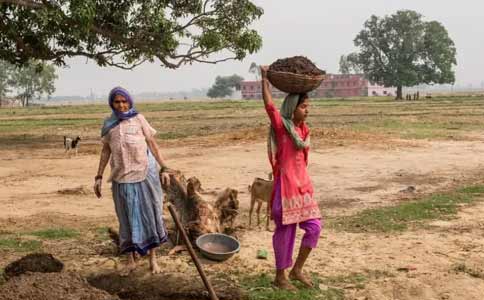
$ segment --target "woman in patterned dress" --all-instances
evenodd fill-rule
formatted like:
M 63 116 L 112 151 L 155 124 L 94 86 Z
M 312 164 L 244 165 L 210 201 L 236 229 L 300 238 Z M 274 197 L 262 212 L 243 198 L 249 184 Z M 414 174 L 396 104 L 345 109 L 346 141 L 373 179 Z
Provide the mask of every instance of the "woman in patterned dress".
M 169 176 L 162 156 L 155 140 L 155 131 L 146 120 L 144 116 L 136 111 L 131 95 L 124 88 L 116 87 L 109 93 L 109 105 L 112 110 L 112 115 L 105 120 L 101 133 L 103 146 L 98 170 L 95 180 L 94 191 L 99 199 L 101 195 L 102 174 L 110 158 L 111 175 L 108 181 L 112 181 L 112 194 L 119 223 L 119 246 L 122 253 L 128 253 L 128 260 L 127 265 L 122 274 L 127 275 L 136 268 L 135 252 L 142 256 L 149 254 L 150 269 L 153 274 L 161 272 L 156 260 L 156 254 L 155 249 L 161 244 L 167 241 L 167 234 L 162 218 L 162 206 L 163 194 L 160 182 L 160 172 L 163 183 L 169 184 Z

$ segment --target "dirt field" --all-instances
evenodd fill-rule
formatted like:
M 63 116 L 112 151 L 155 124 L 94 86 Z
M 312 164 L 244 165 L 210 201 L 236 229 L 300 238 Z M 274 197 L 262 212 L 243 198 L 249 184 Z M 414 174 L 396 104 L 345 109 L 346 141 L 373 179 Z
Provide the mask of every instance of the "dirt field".
M 460 205 L 457 214 L 447 218 L 433 218 L 421 225 L 397 232 L 355 232 L 339 229 L 331 225 L 332 220 L 356 215 L 367 209 L 394 206 L 440 192 L 452 191 L 460 187 L 483 183 L 481 176 L 484 172 L 484 130 L 479 130 L 480 121 L 475 117 L 484 111 L 479 100 L 459 107 L 460 99 L 436 110 L 436 103 L 418 104 L 409 113 L 409 107 L 397 107 L 376 102 L 360 104 L 348 111 L 336 106 L 315 106 L 313 118 L 331 114 L 331 109 L 338 110 L 341 115 L 353 114 L 354 121 L 377 110 L 375 119 L 363 121 L 361 127 L 324 125 L 326 121 L 312 120 L 314 137 L 309 170 L 326 223 L 319 246 L 312 254 L 306 270 L 321 279 L 318 288 L 322 291 L 337 290 L 347 299 L 484 299 L 484 220 L 484 202 L 475 201 L 467 205 Z M 20 130 L 13 137 L 0 127 L 3 144 L 0 148 L 0 267 L 28 253 L 40 250 L 51 253 L 64 262 L 67 270 L 87 276 L 94 276 L 115 271 L 121 263 L 103 229 L 109 226 L 117 226 L 109 184 L 104 182 L 102 200 L 97 200 L 92 191 L 93 177 L 97 169 L 99 146 L 93 129 L 87 125 L 79 156 L 66 157 L 61 144 L 52 142 L 51 137 L 45 137 L 48 127 L 41 127 L 30 143 Z M 197 176 L 208 193 L 229 187 L 238 189 L 242 212 L 237 221 L 241 228 L 237 233 L 242 245 L 240 253 L 227 262 L 216 264 L 204 261 L 210 277 L 239 280 L 241 276 L 249 276 L 266 273 L 272 276 L 273 257 L 270 233 L 260 228 L 247 230 L 249 199 L 248 186 L 255 177 L 266 177 L 269 171 L 264 142 L 265 127 L 263 119 L 253 127 L 224 130 L 222 120 L 211 122 L 211 126 L 219 128 L 212 134 L 160 140 L 160 145 L 172 168 L 179 169 L 187 176 Z M 187 254 L 168 256 L 166 247 L 160 250 L 159 263 L 165 271 L 158 279 L 164 280 L 168 277 L 196 279 L 199 291 L 203 289 Z M 418 119 L 411 129 L 420 129 L 426 118 L 420 119 L 417 111 L 437 111 L 432 116 L 433 131 L 428 126 L 419 131 L 396 134 L 395 123 Z M 75 234 L 63 238 L 48 238 L 37 232 L 54 228 L 71 229 Z M 156 276 L 147 275 L 147 261 L 143 261 L 136 275 L 156 283 Z M 0 113 L 0 122 L 9 122 L 33 116 L 13 116 Z M 257 249 L 268 249 L 269 260 L 256 260 Z M 264 116 L 256 109 L 248 108 L 246 112 L 253 118 Z M 454 127 L 439 126 L 447 114 Z M 186 113 L 163 112 L 178 120 Z M 88 117 L 101 119 L 102 113 L 94 111 Z M 388 118 L 380 122 L 378 112 L 383 110 Z M 217 114 L 209 110 L 203 115 L 208 119 Z M 406 114 L 395 119 L 389 115 L 397 112 Z M 17 240 L 17 247 L 9 246 L 7 240 Z M 47 117 L 40 114 L 34 118 Z M 62 135 L 65 129 L 56 133 Z

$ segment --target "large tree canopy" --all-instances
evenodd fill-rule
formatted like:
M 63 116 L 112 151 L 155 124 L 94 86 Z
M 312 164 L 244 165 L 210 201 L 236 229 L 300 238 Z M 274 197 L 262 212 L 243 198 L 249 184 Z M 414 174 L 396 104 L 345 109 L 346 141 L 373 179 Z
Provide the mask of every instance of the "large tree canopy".
M 414 86 L 420 84 L 437 84 L 452 83 L 456 80 L 453 68 L 456 64 L 456 48 L 443 25 L 436 21 L 424 22 L 422 16 L 416 12 L 408 10 L 402 10 L 392 15 L 381 18 L 373 16 L 365 22 L 364 28 L 356 37 L 354 41 L 359 50 L 351 60 L 355 61 L 370 81 L 382 84 L 386 86 L 397 86 L 397 99 L 402 99 L 402 86 Z
M 213 63 L 233 59 L 241 60 L 249 53 L 257 51 L 262 46 L 262 40 L 256 31 L 249 28 L 250 24 L 262 15 L 263 10 L 247 0 L 11 0 L 0 0 L 0 58 L 16 65 L 28 64 L 29 60 L 34 59 L 53 62 L 57 65 L 64 65 L 67 57 L 82 56 L 95 60 L 100 66 L 113 66 L 126 69 L 131 69 L 146 61 L 154 62 L 157 58 L 164 67 L 175 68 L 187 63 L 200 62 Z

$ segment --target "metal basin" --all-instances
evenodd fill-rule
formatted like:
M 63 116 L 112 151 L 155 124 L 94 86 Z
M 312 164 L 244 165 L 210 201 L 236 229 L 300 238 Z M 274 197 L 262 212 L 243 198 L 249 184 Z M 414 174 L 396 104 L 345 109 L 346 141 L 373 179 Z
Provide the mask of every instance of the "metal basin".
M 217 261 L 224 261 L 232 256 L 240 250 L 240 243 L 234 238 L 228 235 L 223 234 L 219 233 L 209 233 L 201 236 L 196 239 L 196 244 L 203 256 L 209 259 Z

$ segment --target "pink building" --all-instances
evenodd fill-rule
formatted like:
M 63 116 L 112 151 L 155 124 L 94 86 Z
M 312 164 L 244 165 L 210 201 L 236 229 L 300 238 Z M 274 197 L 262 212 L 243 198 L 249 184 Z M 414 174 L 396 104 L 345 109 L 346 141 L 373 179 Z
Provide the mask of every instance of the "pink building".
M 308 94 L 312 97 L 328 98 L 331 97 L 347 97 L 370 96 L 391 96 L 395 95 L 395 88 L 387 88 L 376 84 L 372 84 L 362 75 L 352 74 L 348 75 L 336 74 L 328 74 L 320 86 L 315 90 Z M 262 98 L 260 81 L 243 81 L 241 87 L 241 91 L 243 99 L 258 99 Z M 280 91 L 273 87 L 272 88 L 272 93 L 275 98 L 281 98 L 285 97 L 286 93 Z
M 9 107 L 7 108 L 17 107 L 21 107 L 21 102 L 19 99 L 11 98 L 0 98 L 0 107 L 5 107 L 3 108 Z

